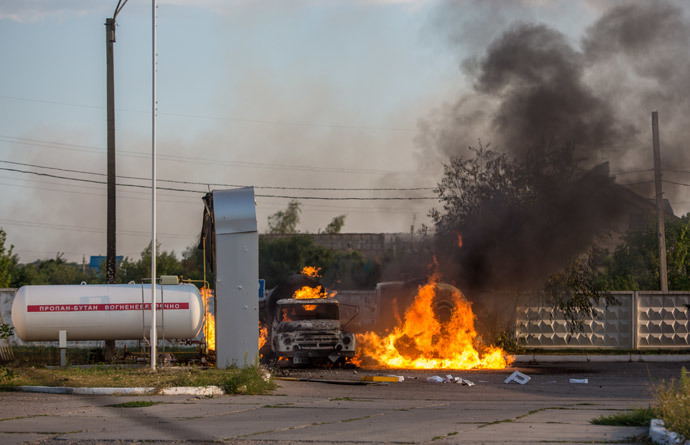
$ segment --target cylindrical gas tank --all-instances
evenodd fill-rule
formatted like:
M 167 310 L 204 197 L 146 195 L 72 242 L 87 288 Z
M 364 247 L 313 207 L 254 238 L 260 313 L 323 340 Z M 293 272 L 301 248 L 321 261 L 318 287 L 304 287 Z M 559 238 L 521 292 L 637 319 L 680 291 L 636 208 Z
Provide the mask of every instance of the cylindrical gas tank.
M 66 331 L 68 341 L 87 340 L 135 340 L 150 337 L 151 321 L 151 285 L 130 284 L 126 285 L 56 285 L 24 286 L 17 291 L 12 307 L 12 321 L 17 335 L 24 341 L 57 341 L 61 329 Z M 201 297 L 196 286 L 190 284 L 157 286 L 157 308 L 156 321 L 158 338 L 175 339 L 193 339 L 201 330 L 204 312 Z

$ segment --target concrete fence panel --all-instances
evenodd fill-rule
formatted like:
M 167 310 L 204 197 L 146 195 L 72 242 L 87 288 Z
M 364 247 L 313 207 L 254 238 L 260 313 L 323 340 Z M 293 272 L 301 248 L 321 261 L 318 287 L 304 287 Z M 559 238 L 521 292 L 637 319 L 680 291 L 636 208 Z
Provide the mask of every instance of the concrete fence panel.
M 607 306 L 602 302 L 596 303 L 593 309 L 594 317 L 584 320 L 582 330 L 573 329 L 566 320 L 563 313 L 548 306 L 542 300 L 534 298 L 526 305 L 517 308 L 516 325 L 516 337 L 525 342 L 526 347 L 537 348 L 596 348 L 633 349 L 633 297 L 631 292 L 615 292 L 614 295 L 620 304 Z
M 690 348 L 690 335 L 689 331 L 690 311 L 690 292 L 661 292 L 639 291 L 637 295 L 637 306 L 636 310 L 638 321 L 638 326 L 636 338 L 636 345 L 638 349 L 661 348 Z

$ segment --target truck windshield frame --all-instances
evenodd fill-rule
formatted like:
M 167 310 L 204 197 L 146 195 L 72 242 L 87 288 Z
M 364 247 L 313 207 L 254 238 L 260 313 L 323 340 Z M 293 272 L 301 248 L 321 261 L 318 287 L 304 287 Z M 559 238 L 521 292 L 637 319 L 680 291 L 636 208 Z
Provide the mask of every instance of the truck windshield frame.
M 321 320 L 335 320 L 339 321 L 339 305 L 322 302 L 315 303 L 308 302 L 297 303 L 279 304 L 278 321 L 298 321 Z

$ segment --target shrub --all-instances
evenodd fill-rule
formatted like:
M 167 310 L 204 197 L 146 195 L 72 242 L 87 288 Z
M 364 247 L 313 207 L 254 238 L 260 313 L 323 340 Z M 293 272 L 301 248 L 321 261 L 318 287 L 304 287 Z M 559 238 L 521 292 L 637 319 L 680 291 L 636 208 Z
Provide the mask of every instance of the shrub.
M 686 438 L 690 438 L 690 375 L 684 366 L 681 371 L 681 375 L 679 380 L 672 379 L 670 382 L 663 382 L 656 386 L 655 390 L 656 408 L 661 418 L 664 422 L 665 428 L 681 435 Z

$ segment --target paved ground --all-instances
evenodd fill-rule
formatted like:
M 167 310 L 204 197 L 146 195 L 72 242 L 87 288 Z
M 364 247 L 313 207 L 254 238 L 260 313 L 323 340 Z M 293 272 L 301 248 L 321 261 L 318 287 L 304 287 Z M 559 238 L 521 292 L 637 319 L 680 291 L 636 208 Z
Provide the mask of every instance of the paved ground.
M 496 372 L 450 372 L 476 382 L 474 387 L 426 382 L 426 377 L 445 373 L 407 371 L 394 373 L 406 376 L 405 382 L 373 386 L 356 386 L 280 380 L 280 388 L 269 396 L 225 396 L 210 398 L 187 396 L 147 396 L 127 397 L 0 393 L 0 443 L 111 443 L 141 441 L 173 442 L 177 441 L 249 443 L 365 443 L 634 443 L 646 435 L 646 428 L 594 426 L 589 423 L 592 418 L 629 408 L 647 406 L 650 402 L 649 385 L 658 379 L 679 376 L 681 366 L 690 367 L 690 363 L 569 363 L 513 368 Z M 389 374 L 363 371 L 303 371 L 290 372 L 293 377 L 356 379 L 365 374 Z M 503 384 L 504 380 L 515 368 L 533 377 L 527 385 Z M 144 408 L 119 408 L 107 406 L 132 400 L 152 400 L 164 403 Z M 588 385 L 569 384 L 569 378 L 588 378 Z

